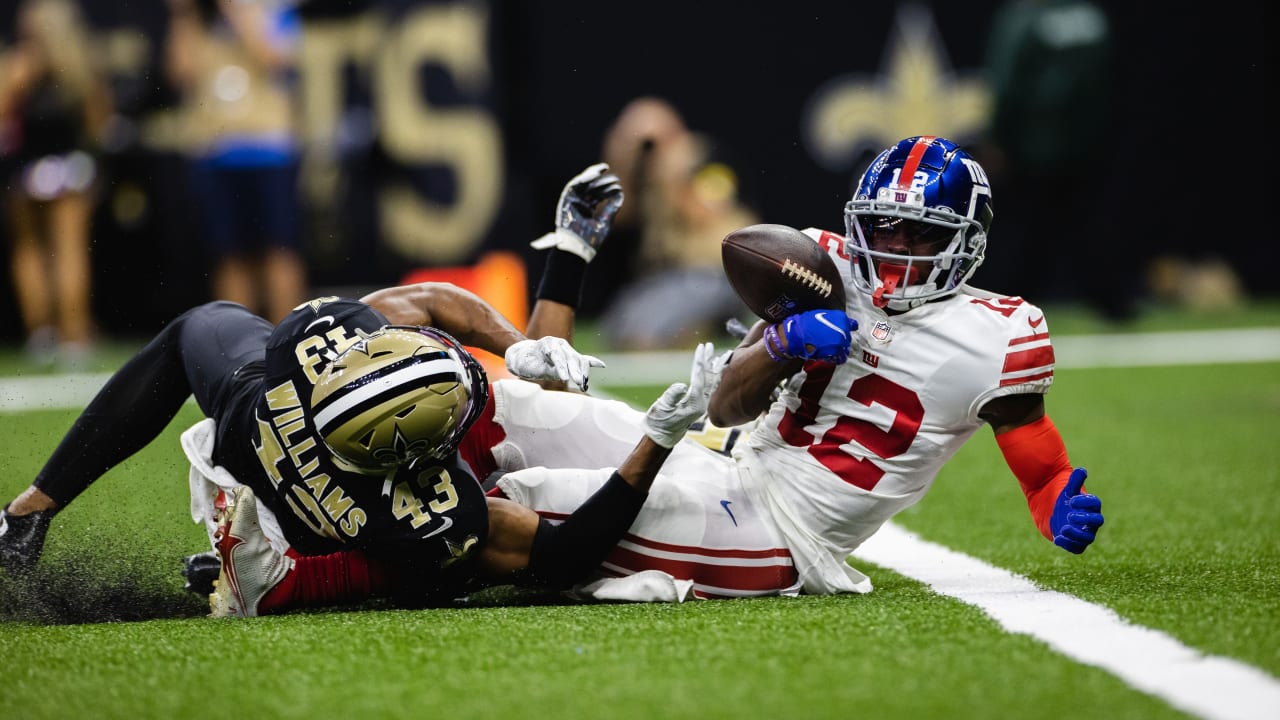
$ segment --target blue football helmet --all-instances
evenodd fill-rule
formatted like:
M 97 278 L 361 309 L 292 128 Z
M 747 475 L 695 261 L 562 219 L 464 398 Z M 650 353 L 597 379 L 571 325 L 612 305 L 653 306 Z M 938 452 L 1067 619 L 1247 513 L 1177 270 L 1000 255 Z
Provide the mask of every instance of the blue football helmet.
M 985 170 L 968 154 L 951 141 L 933 135 L 907 138 L 882 152 L 867 168 L 845 210 L 846 236 L 854 267 L 852 276 L 855 289 L 871 296 L 875 306 L 903 311 L 955 293 L 982 263 L 992 216 L 991 189 Z M 902 230 L 920 246 L 930 248 L 929 254 L 903 254 L 873 250 L 872 241 L 875 232 Z

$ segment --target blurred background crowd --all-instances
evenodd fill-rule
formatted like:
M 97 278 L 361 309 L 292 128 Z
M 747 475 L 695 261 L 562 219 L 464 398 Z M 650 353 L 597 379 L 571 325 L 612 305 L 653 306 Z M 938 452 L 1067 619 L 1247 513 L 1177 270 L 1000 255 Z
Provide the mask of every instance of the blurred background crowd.
M 526 245 L 549 227 L 562 183 L 592 162 L 606 160 L 621 175 L 628 198 L 613 237 L 595 261 L 582 310 L 616 349 L 676 347 L 739 309 L 719 270 L 719 241 L 728 231 L 758 221 L 843 231 L 842 209 L 855 180 L 878 150 L 911 133 L 939 134 L 969 145 L 993 178 L 996 217 L 987 258 L 973 284 L 1045 303 L 1077 302 L 1120 324 L 1155 302 L 1218 308 L 1280 291 L 1279 254 L 1248 197 L 1265 188 L 1265 34 L 1262 0 L 1175 10 L 1154 1 L 996 0 L 867 3 L 591 2 L 584 0 L 0 0 L 0 166 L 6 184 L 0 235 L 9 269 L 0 280 L 0 342 L 25 345 L 34 360 L 75 366 L 101 337 L 145 337 L 186 308 L 214 297 L 240 301 L 273 320 L 312 294 L 355 293 L 412 278 L 453 277 L 483 288 L 506 287 L 514 321 L 538 272 Z M 1231 236 L 1215 231 L 1231 216 Z

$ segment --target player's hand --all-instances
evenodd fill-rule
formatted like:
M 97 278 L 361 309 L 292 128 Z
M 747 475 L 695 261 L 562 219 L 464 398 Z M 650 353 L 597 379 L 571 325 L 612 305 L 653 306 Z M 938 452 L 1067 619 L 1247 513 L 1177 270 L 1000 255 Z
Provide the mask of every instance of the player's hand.
M 665 448 L 671 448 L 682 439 L 692 424 L 705 415 L 710 396 L 717 386 L 724 368 L 727 363 L 728 353 L 715 357 L 713 343 L 702 343 L 695 351 L 689 384 L 681 382 L 671 385 L 651 406 L 644 417 L 646 435 L 657 444 Z
M 592 260 L 610 230 L 613 219 L 623 203 L 624 196 L 619 177 L 609 172 L 608 164 L 600 163 L 589 167 L 566 184 L 560 196 L 556 211 L 554 230 L 532 242 L 531 246 L 536 249 L 555 248 L 576 254 L 588 262 Z
M 588 389 L 589 372 L 591 367 L 605 367 L 604 362 L 593 356 L 581 354 L 562 338 L 549 336 L 536 340 L 522 340 L 511 345 L 505 353 L 506 368 L 517 377 L 534 381 L 561 381 L 571 383 L 584 391 Z
M 787 357 L 819 360 L 842 365 L 848 358 L 852 341 L 852 332 L 858 328 L 858 322 L 839 311 L 822 309 L 810 311 L 789 316 L 776 326 L 776 332 L 785 339 L 785 347 L 773 347 Z M 766 335 L 766 343 L 771 339 Z
M 1097 531 L 1105 523 L 1101 511 L 1101 501 L 1097 496 L 1082 492 L 1082 486 L 1088 472 L 1083 468 L 1075 468 L 1059 496 L 1050 520 L 1050 526 L 1054 544 L 1074 554 L 1080 554 L 1095 540 Z

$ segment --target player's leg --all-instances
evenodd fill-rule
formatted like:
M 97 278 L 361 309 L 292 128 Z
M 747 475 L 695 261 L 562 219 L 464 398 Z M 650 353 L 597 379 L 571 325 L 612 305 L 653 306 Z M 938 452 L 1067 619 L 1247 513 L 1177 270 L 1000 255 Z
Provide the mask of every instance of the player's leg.
M 271 325 L 231 303 L 212 303 L 193 309 L 171 322 L 106 382 L 72 426 L 32 483 L 0 513 L 0 565 L 22 569 L 30 568 L 38 560 L 51 516 L 86 490 L 89 485 L 115 465 L 142 449 L 161 433 L 193 392 L 206 415 L 217 418 L 224 410 L 236 384 L 236 371 L 253 360 L 261 360 Z
M 255 178 L 257 217 L 265 237 L 261 270 L 264 299 L 264 315 L 272 322 L 280 322 L 297 306 L 308 299 L 306 265 L 300 249 L 301 237 L 297 163 L 291 159 L 277 166 L 259 168 L 252 171 Z
M 5 207 L 11 239 L 11 277 L 28 344 L 27 348 L 29 357 L 39 361 L 53 361 L 56 345 L 56 332 L 53 327 L 53 307 L 45 258 L 47 251 L 40 239 L 40 226 L 42 219 L 36 204 L 20 190 L 11 190 L 5 197 Z
M 593 468 L 618 466 L 643 435 L 643 414 L 623 402 L 577 393 L 546 390 L 536 384 L 516 379 L 504 379 L 494 383 L 488 406 L 463 439 L 459 451 L 477 476 L 483 480 L 496 471 L 510 471 L 532 466 Z
M 758 507 L 739 484 L 737 471 L 730 459 L 684 443 L 665 463 L 634 523 L 616 548 L 610 552 L 594 580 L 579 587 L 583 594 L 608 593 L 607 580 L 648 571 L 663 572 L 678 581 L 690 581 L 695 598 L 717 598 L 788 594 L 798 593 L 799 581 L 789 549 L 774 530 L 766 510 Z M 610 471 L 534 468 L 506 474 L 497 482 L 497 489 L 508 498 L 554 520 L 569 515 L 607 479 Z M 651 599 L 641 596 L 629 599 Z
M 79 359 L 74 355 L 87 353 L 93 329 L 91 298 L 90 228 L 93 204 L 88 193 L 69 193 L 54 200 L 49 205 L 50 236 L 54 270 L 57 326 L 63 349 L 70 352 L 73 366 Z

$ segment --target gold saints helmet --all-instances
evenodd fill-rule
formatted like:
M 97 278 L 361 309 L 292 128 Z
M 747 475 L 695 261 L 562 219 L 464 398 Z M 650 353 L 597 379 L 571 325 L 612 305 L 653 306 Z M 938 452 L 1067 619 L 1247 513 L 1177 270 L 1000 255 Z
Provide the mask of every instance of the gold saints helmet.
M 316 429 L 332 453 L 341 460 L 362 469 L 375 470 L 394 468 L 422 458 L 442 459 L 453 453 L 467 430 L 483 410 L 488 400 L 488 382 L 482 367 L 455 339 L 440 331 L 426 327 L 389 325 L 364 337 L 339 355 L 323 370 L 312 391 L 311 407 Z

